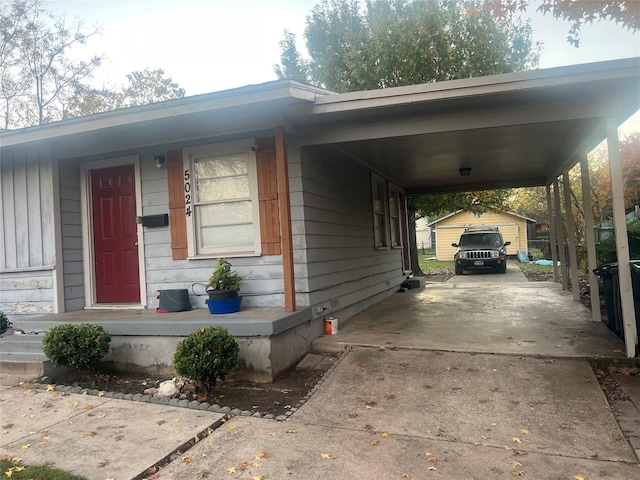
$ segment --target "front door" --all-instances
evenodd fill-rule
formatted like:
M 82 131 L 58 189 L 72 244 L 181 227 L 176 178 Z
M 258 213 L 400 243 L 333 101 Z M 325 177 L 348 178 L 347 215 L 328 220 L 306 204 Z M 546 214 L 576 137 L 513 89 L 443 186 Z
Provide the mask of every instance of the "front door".
M 95 255 L 95 287 L 97 303 L 140 303 L 140 290 L 138 256 L 136 214 L 135 178 L 133 164 L 91 171 L 91 178 L 94 251 Z

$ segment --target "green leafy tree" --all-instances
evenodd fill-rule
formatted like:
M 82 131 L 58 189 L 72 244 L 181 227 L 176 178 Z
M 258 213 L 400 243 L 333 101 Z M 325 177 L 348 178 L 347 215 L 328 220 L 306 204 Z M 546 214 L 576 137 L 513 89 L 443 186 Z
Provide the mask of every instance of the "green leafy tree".
M 305 60 L 296 47 L 294 35 L 287 31 L 282 42 L 281 63 L 275 69 L 280 78 L 306 79 L 309 83 L 339 92 L 375 89 L 526 70 L 538 66 L 540 45 L 533 42 L 530 22 L 508 15 L 499 18 L 480 1 L 432 0 L 417 1 L 403 0 L 367 0 L 362 9 L 359 0 L 324 0 L 315 6 L 307 21 L 304 37 L 309 58 Z M 410 199 L 408 212 L 412 270 L 419 273 L 415 240 L 415 219 L 417 215 L 439 215 L 434 210 L 440 213 L 469 207 L 475 210 L 482 208 L 497 209 L 506 205 L 507 193 L 468 192 L 463 194 L 449 194 L 430 198 L 426 200 Z M 437 208 L 428 207 L 432 201 Z
M 581 26 L 585 24 L 603 20 L 612 21 L 636 33 L 640 27 L 640 2 L 633 0 L 622 1 L 618 0 L 536 0 L 532 1 L 524 0 L 485 0 L 485 5 L 497 18 L 503 18 L 516 13 L 521 13 L 533 8 L 544 14 L 551 14 L 554 18 L 570 22 L 570 28 L 566 40 L 575 47 L 579 47 Z
M 181 98 L 185 96 L 185 90 L 177 83 L 173 81 L 171 77 L 166 77 L 163 69 L 159 69 L 151 70 L 147 68 L 140 71 L 134 71 L 126 75 L 128 83 L 123 89 L 122 93 L 124 98 L 124 102 L 126 106 L 143 105 L 177 98 Z
M 82 19 L 75 19 L 70 26 L 63 17 L 58 17 L 44 9 L 42 0 L 15 0 L 3 4 L 0 8 L 0 27 L 2 31 L 0 38 L 0 92 L 3 109 L 2 113 L 3 127 L 8 128 L 45 123 L 67 117 L 69 103 L 101 64 L 102 56 L 96 55 L 86 59 L 78 59 L 71 55 L 71 50 L 78 45 L 85 45 L 89 39 L 99 33 L 98 27 L 87 29 Z

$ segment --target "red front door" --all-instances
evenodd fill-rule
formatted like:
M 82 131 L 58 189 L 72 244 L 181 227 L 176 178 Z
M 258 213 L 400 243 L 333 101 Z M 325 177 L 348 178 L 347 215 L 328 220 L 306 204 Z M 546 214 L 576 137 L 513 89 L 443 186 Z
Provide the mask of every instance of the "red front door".
M 127 303 L 140 301 L 135 191 L 134 170 L 132 164 L 91 171 L 91 178 L 95 263 L 96 303 Z

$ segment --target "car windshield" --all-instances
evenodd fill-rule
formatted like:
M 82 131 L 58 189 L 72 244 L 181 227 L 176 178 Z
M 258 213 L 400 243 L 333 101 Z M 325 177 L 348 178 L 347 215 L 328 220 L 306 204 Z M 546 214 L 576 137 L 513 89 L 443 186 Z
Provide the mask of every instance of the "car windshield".
M 461 236 L 459 244 L 461 246 L 474 246 L 478 245 L 487 246 L 498 246 L 502 245 L 499 233 L 473 233 L 471 234 L 465 234 Z

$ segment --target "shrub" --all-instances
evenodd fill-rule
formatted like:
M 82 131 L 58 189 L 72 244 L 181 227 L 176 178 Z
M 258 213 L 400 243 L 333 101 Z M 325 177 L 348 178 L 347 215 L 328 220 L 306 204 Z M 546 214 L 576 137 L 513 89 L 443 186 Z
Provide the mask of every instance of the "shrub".
M 100 325 L 83 323 L 81 324 L 63 324 L 55 326 L 45 333 L 43 340 L 43 350 L 45 354 L 55 365 L 70 366 L 77 369 L 87 371 L 96 367 L 98 362 L 109 350 L 111 335 Z
M 178 374 L 195 381 L 209 393 L 213 390 L 218 378 L 223 380 L 229 371 L 237 365 L 238 359 L 239 347 L 234 337 L 228 334 L 227 329 L 222 327 L 201 328 L 187 337 L 178 344 L 174 356 L 174 366 Z
M 607 264 L 617 262 L 617 255 L 615 239 L 613 232 L 610 236 L 596 244 L 596 256 L 601 264 Z M 630 259 L 635 260 L 640 259 L 640 219 L 627 223 L 627 228 Z
M 12 322 L 8 320 L 7 316 L 3 313 L 5 312 L 0 311 L 0 334 L 2 334 L 6 332 L 8 328 L 12 326 Z

